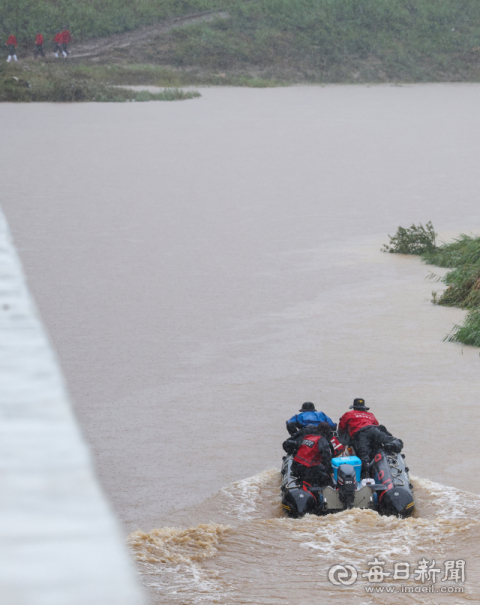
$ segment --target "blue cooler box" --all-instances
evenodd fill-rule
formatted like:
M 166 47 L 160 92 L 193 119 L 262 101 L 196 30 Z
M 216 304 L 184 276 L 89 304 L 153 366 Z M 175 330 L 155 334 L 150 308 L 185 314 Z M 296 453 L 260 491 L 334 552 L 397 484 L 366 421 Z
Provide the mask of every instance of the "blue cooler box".
M 332 459 L 332 465 L 334 473 L 334 478 L 337 482 L 337 475 L 338 469 L 341 465 L 348 464 L 354 467 L 356 475 L 357 483 L 361 483 L 361 468 L 362 464 L 360 459 L 356 456 L 347 456 L 343 457 L 336 457 Z

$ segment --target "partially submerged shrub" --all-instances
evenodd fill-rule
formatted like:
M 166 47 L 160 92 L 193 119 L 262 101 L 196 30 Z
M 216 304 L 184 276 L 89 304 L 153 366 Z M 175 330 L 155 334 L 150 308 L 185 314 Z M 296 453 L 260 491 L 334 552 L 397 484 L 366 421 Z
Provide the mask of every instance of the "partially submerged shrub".
M 140 91 L 136 93 L 133 100 L 140 101 L 161 100 L 168 101 L 192 99 L 201 96 L 198 92 L 194 91 L 190 91 L 186 92 L 180 89 L 176 88 L 171 89 L 166 88 L 162 91 L 154 93 L 147 91 Z
M 393 236 L 388 235 L 391 244 L 382 246 L 382 251 L 392 253 L 396 253 L 414 255 L 420 255 L 425 253 L 434 251 L 436 248 L 436 239 L 437 235 L 430 220 L 424 227 L 421 223 L 418 226 L 414 224 L 409 228 L 398 227 L 397 233 Z
M 480 310 L 476 310 L 470 312 L 467 316 L 463 326 L 456 325 L 450 334 L 446 338 L 445 340 L 456 342 L 460 342 L 466 345 L 480 347 Z
M 470 265 L 480 265 L 480 238 L 478 237 L 462 234 L 451 243 L 442 245 L 432 250 L 426 251 L 422 253 L 422 259 L 425 263 L 443 267 L 453 268 Z
M 434 264 L 438 266 L 453 268 L 446 275 L 438 280 L 449 286 L 435 302 L 445 306 L 456 306 L 468 309 L 480 308 L 480 237 L 462 235 L 449 244 L 444 244 L 431 251 L 422 254 L 422 261 L 428 264 Z
M 455 306 L 466 309 L 480 308 L 480 268 L 477 266 L 468 266 L 454 269 L 439 280 L 448 286 L 436 302 L 440 305 L 447 306 Z

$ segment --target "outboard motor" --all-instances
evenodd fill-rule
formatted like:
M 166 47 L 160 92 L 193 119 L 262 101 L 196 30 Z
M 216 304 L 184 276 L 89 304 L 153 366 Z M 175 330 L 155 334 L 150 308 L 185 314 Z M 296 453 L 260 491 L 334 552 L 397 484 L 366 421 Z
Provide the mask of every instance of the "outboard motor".
M 284 456 L 281 473 L 282 473 L 282 507 L 289 516 L 294 518 L 301 517 L 307 513 L 314 514 L 319 514 L 323 507 L 323 497 L 321 488 L 317 488 L 306 485 L 298 478 L 294 476 L 291 470 L 291 466 L 293 461 L 293 456 Z
M 317 498 L 314 493 L 311 492 L 305 488 L 301 488 L 299 489 L 291 489 L 285 492 L 282 502 L 283 507 L 289 516 L 294 517 L 300 517 L 308 513 L 313 514 L 317 513 Z
M 371 467 L 371 471 L 374 475 L 377 483 L 385 486 L 385 491 L 378 493 L 378 509 L 380 514 L 393 515 L 401 517 L 407 517 L 412 514 L 415 506 L 414 499 L 408 473 L 409 469 L 405 466 L 404 457 L 403 455 L 383 450 L 379 450 L 376 454 Z
M 356 472 L 353 466 L 348 464 L 344 464 L 339 467 L 337 473 L 337 484 L 339 499 L 346 508 L 352 508 L 354 503 L 355 493 L 357 486 Z

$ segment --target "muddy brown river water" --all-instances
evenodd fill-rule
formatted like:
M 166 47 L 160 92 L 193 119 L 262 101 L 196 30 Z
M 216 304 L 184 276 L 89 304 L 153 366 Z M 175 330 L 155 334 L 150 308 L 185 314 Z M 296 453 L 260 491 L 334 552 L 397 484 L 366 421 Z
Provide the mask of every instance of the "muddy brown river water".
M 2 105 L 0 109 L 2 182 L 0 201 L 9 221 L 34 295 L 59 357 L 102 483 L 123 526 L 152 603 L 302 604 L 306 603 L 462 603 L 479 601 L 480 486 L 479 482 L 480 362 L 478 350 L 441 341 L 464 312 L 431 305 L 431 292 L 441 287 L 426 278 L 430 271 L 415 258 L 380 253 L 379 249 L 398 226 L 431 220 L 445 240 L 461 232 L 480 232 L 480 112 L 480 85 L 456 85 L 299 87 L 271 89 L 202 89 L 202 99 L 177 103 L 49 105 Z M 286 420 L 308 399 L 336 420 L 358 396 L 364 397 L 381 422 L 404 441 L 407 462 L 414 477 L 417 513 L 409 520 L 380 517 L 372 511 L 349 511 L 326 518 L 286 519 L 280 509 L 279 474 Z M 336 586 L 326 576 L 334 564 L 351 564 L 364 574 L 376 556 L 390 573 L 398 562 L 409 562 L 413 573 L 422 559 L 442 571 L 432 586 L 439 593 L 402 592 L 401 585 L 424 588 L 433 582 L 402 582 L 389 575 L 382 584 L 370 584 L 361 575 L 355 584 Z M 444 578 L 446 561 L 466 561 L 466 580 L 462 583 Z M 396 593 L 368 594 L 370 587 L 394 587 Z

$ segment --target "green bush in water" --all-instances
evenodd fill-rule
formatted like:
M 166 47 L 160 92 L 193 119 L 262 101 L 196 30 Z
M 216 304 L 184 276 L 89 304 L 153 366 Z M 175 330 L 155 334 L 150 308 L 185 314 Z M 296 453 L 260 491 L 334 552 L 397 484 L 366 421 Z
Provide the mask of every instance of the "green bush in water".
M 447 341 L 460 342 L 466 345 L 472 345 L 470 346 L 480 347 L 480 310 L 469 312 L 463 326 L 456 325 L 450 334 L 446 338 Z
M 417 226 L 414 224 L 409 228 L 398 227 L 397 233 L 393 236 L 388 235 L 391 244 L 383 246 L 382 251 L 393 253 L 407 254 L 412 255 L 420 255 L 430 251 L 434 251 L 436 247 L 436 239 L 437 235 L 431 222 L 427 222 L 425 228 L 421 223 Z

